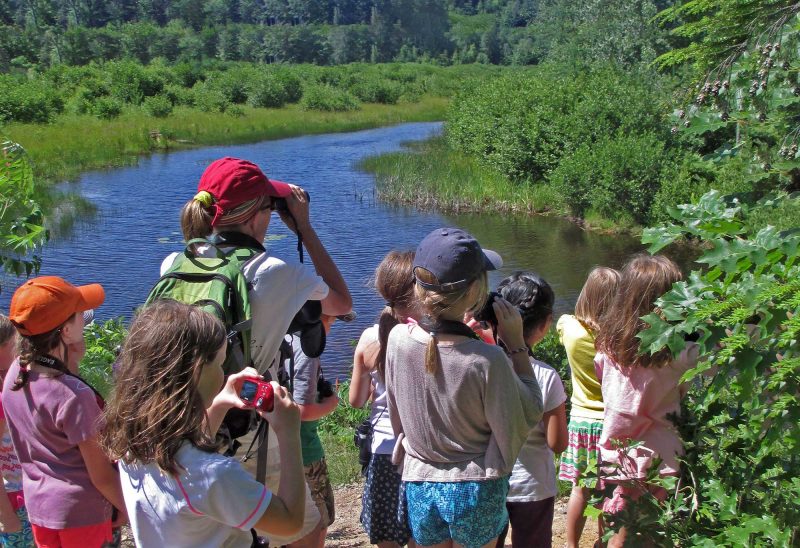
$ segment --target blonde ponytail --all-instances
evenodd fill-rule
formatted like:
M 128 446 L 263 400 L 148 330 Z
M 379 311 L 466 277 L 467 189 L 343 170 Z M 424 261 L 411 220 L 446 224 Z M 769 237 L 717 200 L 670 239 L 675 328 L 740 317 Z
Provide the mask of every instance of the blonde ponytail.
M 214 215 L 211 211 L 211 207 L 206 207 L 203 203 L 193 198 L 183 206 L 181 213 L 181 227 L 184 237 L 187 242 L 193 239 L 200 238 L 205 238 L 211 235 L 212 231 L 212 223 Z
M 488 275 L 484 272 L 465 288 L 457 291 L 443 293 L 425 289 L 417 283 L 415 287 L 415 293 L 423 313 L 434 323 L 438 322 L 441 316 L 460 302 L 467 303 L 462 312 L 479 310 L 484 304 L 488 294 Z M 435 333 L 430 333 L 431 337 L 427 347 L 425 363 L 426 371 L 430 374 L 435 374 L 441 365 L 441 359 L 438 347 L 438 342 Z M 418 267 L 413 274 L 423 283 L 439 285 L 439 281 L 433 274 L 426 270 Z

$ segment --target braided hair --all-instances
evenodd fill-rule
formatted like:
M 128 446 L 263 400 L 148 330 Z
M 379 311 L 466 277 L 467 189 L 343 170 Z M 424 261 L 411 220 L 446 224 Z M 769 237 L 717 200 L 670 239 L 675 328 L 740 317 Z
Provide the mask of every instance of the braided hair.
M 548 282 L 535 272 L 529 271 L 518 271 L 500 282 L 497 289 L 498 293 L 511 304 L 519 308 L 523 321 L 523 337 L 527 340 L 532 333 L 548 321 L 552 316 L 555 297 L 552 289 Z

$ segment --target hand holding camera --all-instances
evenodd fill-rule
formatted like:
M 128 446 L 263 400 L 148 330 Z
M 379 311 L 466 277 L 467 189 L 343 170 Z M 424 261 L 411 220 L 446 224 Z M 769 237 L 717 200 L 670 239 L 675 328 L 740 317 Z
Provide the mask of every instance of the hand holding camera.
M 303 189 L 295 185 L 289 185 L 292 189 L 292 194 L 285 198 L 277 198 L 274 200 L 275 208 L 285 225 L 295 233 L 304 229 L 310 225 L 309 209 L 310 195 Z
M 518 308 L 499 296 L 494 299 L 492 306 L 496 317 L 498 337 L 504 344 L 509 351 L 525 347 L 525 342 L 523 334 L 523 322 L 522 317 Z
M 239 393 L 239 398 L 249 406 L 254 407 L 258 414 L 267 420 L 278 435 L 284 432 L 299 432 L 300 418 L 300 410 L 287 390 L 276 382 L 268 382 L 258 377 L 251 377 L 244 380 Z

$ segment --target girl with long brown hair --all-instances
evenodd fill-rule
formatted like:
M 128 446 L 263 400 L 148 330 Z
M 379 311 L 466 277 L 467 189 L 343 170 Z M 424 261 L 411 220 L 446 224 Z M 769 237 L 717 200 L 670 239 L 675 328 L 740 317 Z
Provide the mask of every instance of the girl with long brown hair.
M 397 325 L 417 318 L 414 303 L 413 252 L 390 251 L 376 269 L 374 283 L 375 289 L 386 302 L 377 324 L 367 329 L 362 333 L 354 355 L 354 365 L 349 392 L 349 401 L 352 407 L 363 407 L 371 397 L 370 423 L 372 427 L 371 448 L 372 455 L 365 471 L 366 479 L 362 503 L 361 521 L 372 543 L 382 548 L 390 548 L 413 543 L 407 523 L 397 521 L 397 512 L 400 496 L 401 477 L 391 462 L 391 455 L 396 441 L 386 406 L 385 373 L 386 346 L 390 331 Z
M 651 355 L 640 351 L 640 341 L 636 336 L 648 326 L 642 317 L 657 311 L 656 301 L 682 279 L 682 273 L 674 262 L 663 256 L 636 255 L 624 266 L 616 294 L 603 320 L 596 344 L 598 352 L 595 358 L 595 368 L 600 379 L 605 408 L 602 433 L 599 444 L 605 482 L 616 486 L 613 497 L 604 501 L 603 510 L 612 515 L 623 509 L 627 500 L 638 498 L 645 493 L 641 482 L 647 477 L 651 467 L 658 466 L 658 473 L 663 476 L 677 475 L 679 470 L 677 459 L 683 452 L 681 440 L 669 416 L 680 414 L 680 401 L 686 390 L 680 382 L 681 375 L 697 362 L 697 346 L 691 344 L 675 359 L 668 349 Z M 620 547 L 625 543 L 626 533 L 624 529 L 610 541 L 609 546 Z M 660 497 L 667 494 L 657 488 L 653 493 Z
M 223 546 L 247 548 L 252 544 L 251 528 L 283 536 L 295 534 L 302 527 L 305 499 L 305 485 L 300 456 L 299 429 L 299 410 L 284 388 L 273 382 L 274 410 L 269 413 L 257 408 L 258 413 L 269 421 L 279 440 L 282 460 L 280 487 L 275 495 L 253 478 L 237 461 L 216 452 L 215 435 L 227 410 L 249 406 L 238 395 L 246 378 L 258 376 L 251 367 L 224 379 L 222 367 L 226 352 L 226 334 L 223 326 L 216 318 L 196 307 L 162 299 L 144 308 L 136 316 L 122 350 L 118 377 L 105 415 L 106 425 L 102 432 L 102 442 L 108 454 L 119 461 L 124 499 L 130 516 L 133 534 L 138 546 Z
M 429 233 L 417 247 L 413 265 L 415 292 L 421 315 L 419 324 L 397 325 L 388 338 L 385 373 L 389 416 L 398 439 L 395 449 L 396 464 L 401 464 L 409 522 L 415 542 L 422 546 L 493 546 L 508 520 L 505 501 L 515 460 L 531 428 L 542 419 L 542 396 L 528 357 L 519 310 L 500 297 L 492 305 L 497 319 L 499 337 L 506 349 L 483 342 L 463 323 L 464 315 L 481 309 L 487 299 L 487 271 L 496 269 L 502 262 L 497 254 L 481 248 L 475 238 L 459 228 L 442 228 Z

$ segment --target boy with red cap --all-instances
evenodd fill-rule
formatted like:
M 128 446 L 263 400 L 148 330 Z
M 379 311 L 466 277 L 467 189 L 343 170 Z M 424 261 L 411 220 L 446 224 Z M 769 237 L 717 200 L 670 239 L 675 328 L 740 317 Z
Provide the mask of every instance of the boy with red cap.
M 98 548 L 112 539 L 112 505 L 117 508 L 124 521 L 125 509 L 118 474 L 96 442 L 102 403 L 91 387 L 78 377 L 78 363 L 85 353 L 83 312 L 98 307 L 104 301 L 104 289 L 98 284 L 76 287 L 59 277 L 45 276 L 26 281 L 12 296 L 9 317 L 20 335 L 20 356 L 10 367 L 3 384 L 2 401 L 12 440 L 22 467 L 22 480 L 28 514 L 36 544 L 43 548 Z
M 181 213 L 182 231 L 187 242 L 199 238 L 207 238 L 223 249 L 247 247 L 258 253 L 242 267 L 247 282 L 252 321 L 250 348 L 254 367 L 260 372 L 270 371 L 276 379 L 280 344 L 293 318 L 307 300 L 320 300 L 323 314 L 334 316 L 350 313 L 352 306 L 352 299 L 344 279 L 319 238 L 310 221 L 308 194 L 300 187 L 268 178 L 255 163 L 226 156 L 211 163 L 201 177 L 195 197 L 185 204 Z M 273 213 L 276 209 L 286 226 L 299 236 L 313 265 L 313 271 L 304 264 L 271 256 L 262 245 Z M 319 524 L 320 516 L 308 491 L 306 501 L 306 520 L 300 533 L 294 538 L 269 537 L 271 545 L 284 545 L 307 535 Z M 270 430 L 267 465 L 267 486 L 276 490 L 280 465 L 277 439 Z M 213 257 L 215 250 L 210 246 L 200 245 L 195 247 L 198 255 Z M 162 275 L 172 265 L 177 255 L 173 253 L 162 264 Z

